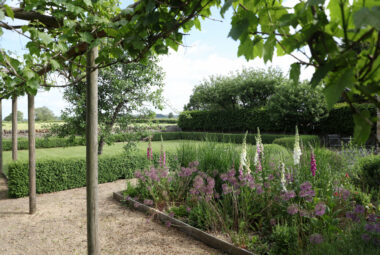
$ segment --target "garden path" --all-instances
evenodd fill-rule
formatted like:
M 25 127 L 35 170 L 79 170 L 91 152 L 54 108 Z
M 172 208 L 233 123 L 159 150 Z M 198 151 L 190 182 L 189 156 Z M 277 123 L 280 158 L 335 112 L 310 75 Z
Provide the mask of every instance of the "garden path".
M 37 195 L 37 213 L 33 215 L 28 215 L 28 197 L 16 199 L 6 199 L 6 183 L 0 177 L 0 254 L 30 254 L 86 254 L 86 188 L 81 188 L 46 194 Z M 125 179 L 118 181 L 99 185 L 99 229 L 102 254 L 163 254 L 168 255 L 173 254 L 219 254 L 218 252 L 176 230 L 151 221 L 144 214 L 127 209 L 112 199 L 113 192 L 122 190 L 126 185 Z

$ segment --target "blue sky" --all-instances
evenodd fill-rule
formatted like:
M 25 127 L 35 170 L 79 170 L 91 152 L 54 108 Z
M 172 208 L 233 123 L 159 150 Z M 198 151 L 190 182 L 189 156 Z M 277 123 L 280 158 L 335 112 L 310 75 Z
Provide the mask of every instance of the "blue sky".
M 238 58 L 237 55 L 238 42 L 233 41 L 228 35 L 230 28 L 231 12 L 227 13 L 224 20 L 219 14 L 219 11 L 214 8 L 212 18 L 220 21 L 208 19 L 201 22 L 202 30 L 200 31 L 194 29 L 185 37 L 184 42 L 185 47 L 180 47 L 177 52 L 172 51 L 167 55 L 160 57 L 160 64 L 166 74 L 165 81 L 164 94 L 166 105 L 162 111 L 156 110 L 156 112 L 167 113 L 171 112 L 175 113 L 179 113 L 188 101 L 194 87 L 202 81 L 212 75 L 227 75 L 228 73 L 240 70 L 245 67 L 266 68 L 271 65 L 280 68 L 284 73 L 288 73 L 289 66 L 295 61 L 291 57 L 287 56 L 274 58 L 272 63 L 264 64 L 262 60 L 257 59 L 248 62 L 242 57 Z M 36 107 L 48 106 L 56 115 L 60 115 L 61 111 L 67 105 L 62 96 L 62 90 L 58 89 L 53 89 L 48 92 L 40 92 L 36 98 Z M 21 55 L 26 41 L 19 36 L 13 33 L 5 32 L 0 41 L 0 47 L 15 51 Z M 19 110 L 23 112 L 25 117 L 27 112 L 27 101 L 25 97 L 19 99 Z M 11 103 L 8 99 L 3 102 L 3 116 L 7 116 L 11 111 Z M 311 77 L 312 70 L 304 70 L 301 74 L 301 79 L 307 79 Z M 292 4 L 296 0 L 288 0 L 287 3 Z M 132 1 L 123 1 L 123 6 Z

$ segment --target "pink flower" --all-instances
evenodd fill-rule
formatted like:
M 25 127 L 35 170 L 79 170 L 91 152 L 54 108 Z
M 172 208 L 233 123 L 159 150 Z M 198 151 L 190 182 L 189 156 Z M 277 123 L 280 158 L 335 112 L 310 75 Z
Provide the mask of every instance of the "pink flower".
M 318 203 L 315 207 L 315 213 L 317 216 L 321 216 L 325 214 L 326 206 L 323 202 Z
M 314 176 L 315 176 L 317 168 L 316 163 L 315 156 L 312 150 L 311 155 L 311 165 L 310 169 L 313 177 Z

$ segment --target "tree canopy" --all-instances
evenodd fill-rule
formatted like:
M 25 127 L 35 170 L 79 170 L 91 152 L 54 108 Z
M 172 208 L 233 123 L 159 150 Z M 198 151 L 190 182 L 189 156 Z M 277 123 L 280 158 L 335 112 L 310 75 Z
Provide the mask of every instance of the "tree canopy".
M 45 106 L 43 107 L 35 108 L 35 120 L 40 122 L 45 121 L 51 121 L 56 120 L 56 117 L 52 111 L 53 110 L 51 110 Z
M 19 111 L 17 111 L 17 121 L 23 121 L 24 119 L 23 112 Z M 9 115 L 4 118 L 4 121 L 12 121 L 12 113 L 9 114 Z
M 157 108 L 161 108 L 162 98 L 162 91 L 164 74 L 162 68 L 157 65 L 157 59 L 153 58 L 144 64 L 136 63 L 124 64 L 120 63 L 113 66 L 102 69 L 99 73 L 98 90 L 99 95 L 98 108 L 99 132 L 99 153 L 101 154 L 104 143 L 109 142 L 108 138 L 117 124 L 117 128 L 125 130 L 132 121 L 136 119 L 136 113 L 141 118 L 146 113 L 151 113 L 147 106 L 152 106 Z M 61 136 L 74 135 L 84 135 L 86 123 L 85 112 L 82 110 L 86 108 L 86 87 L 81 85 L 73 87 L 67 87 L 64 92 L 64 98 L 69 104 L 62 114 L 63 125 L 57 125 L 54 129 L 56 133 Z
M 262 70 L 264 69 L 254 69 L 243 69 L 241 72 L 231 73 L 227 75 L 212 76 L 194 88 L 193 93 L 190 97 L 189 103 L 185 106 L 185 110 L 230 110 L 244 108 L 252 108 L 265 106 L 267 104 L 269 97 L 275 93 L 277 87 L 285 84 L 287 80 L 280 70 L 274 69 Z

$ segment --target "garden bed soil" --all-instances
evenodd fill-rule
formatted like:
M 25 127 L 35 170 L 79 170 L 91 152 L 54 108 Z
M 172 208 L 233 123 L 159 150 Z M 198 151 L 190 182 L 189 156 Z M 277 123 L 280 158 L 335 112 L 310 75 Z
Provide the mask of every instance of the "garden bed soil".
M 161 222 L 176 228 L 190 236 L 206 244 L 211 247 L 215 248 L 227 254 L 234 255 L 253 255 L 253 253 L 235 246 L 232 244 L 221 239 L 216 236 L 209 234 L 203 231 L 191 226 L 160 211 L 156 209 L 143 204 L 129 197 L 125 197 L 122 191 L 118 192 L 113 192 L 113 198 L 122 203 L 126 203 L 130 207 L 153 216 L 156 219 L 160 220 Z
M 0 198 L 0 254 L 30 254 L 87 254 L 86 218 L 86 187 L 53 193 L 37 195 L 37 213 L 33 215 L 28 215 L 28 197 L 17 199 Z M 222 254 L 216 250 L 211 248 L 200 242 L 193 239 L 173 228 L 169 228 L 151 221 L 147 216 L 135 211 L 125 210 L 125 206 L 123 206 L 112 198 L 112 193 L 123 189 L 127 185 L 125 180 L 118 181 L 99 185 L 99 235 L 102 254 L 161 254 L 165 255 L 176 254 Z M 6 194 L 6 187 L 4 179 L 0 178 L 0 194 Z

